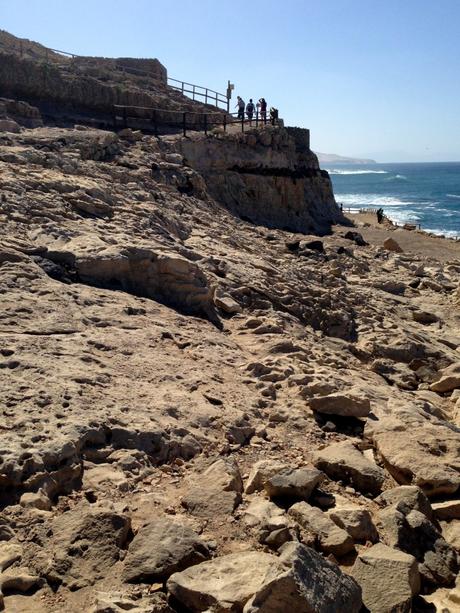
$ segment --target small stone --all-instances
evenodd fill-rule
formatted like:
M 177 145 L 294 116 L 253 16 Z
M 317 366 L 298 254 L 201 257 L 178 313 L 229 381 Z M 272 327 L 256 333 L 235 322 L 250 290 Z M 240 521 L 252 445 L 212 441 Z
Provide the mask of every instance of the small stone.
M 285 498 L 301 500 L 308 500 L 314 488 L 324 479 L 324 475 L 320 471 L 315 469 L 301 468 L 300 469 L 286 468 L 275 474 L 267 479 L 264 484 L 264 488 L 270 498 Z

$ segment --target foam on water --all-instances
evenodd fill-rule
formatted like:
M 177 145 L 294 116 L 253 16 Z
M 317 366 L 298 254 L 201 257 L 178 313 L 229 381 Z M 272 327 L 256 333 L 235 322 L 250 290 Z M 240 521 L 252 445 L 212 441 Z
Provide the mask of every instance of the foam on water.
M 411 222 L 420 223 L 422 228 L 448 236 L 460 236 L 460 163 L 422 163 L 420 164 L 377 164 L 374 169 L 366 165 L 333 167 L 331 174 L 336 201 L 347 208 L 358 209 L 366 208 L 373 209 L 382 208 L 385 214 L 394 221 L 400 223 Z
M 329 174 L 338 175 L 355 175 L 376 174 L 388 174 L 388 172 L 384 170 L 357 169 L 328 169 Z

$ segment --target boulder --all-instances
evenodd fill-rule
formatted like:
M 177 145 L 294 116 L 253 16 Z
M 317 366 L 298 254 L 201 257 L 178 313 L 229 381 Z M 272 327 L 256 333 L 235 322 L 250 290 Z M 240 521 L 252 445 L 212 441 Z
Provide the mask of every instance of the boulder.
M 242 497 L 243 485 L 241 475 L 238 466 L 234 460 L 219 459 L 214 462 L 202 473 L 193 479 L 187 493 L 182 500 L 182 504 L 191 514 L 202 517 L 231 514 L 241 501 Z
M 173 609 L 167 604 L 165 595 L 161 593 L 157 593 L 147 596 L 141 598 L 118 592 L 97 592 L 96 595 L 94 605 L 89 613 L 124 613 L 128 611 L 131 613 L 174 613 Z
M 343 442 L 335 443 L 315 453 L 312 460 L 317 467 L 328 475 L 331 479 L 340 480 L 351 483 L 354 487 L 364 493 L 376 494 L 380 492 L 386 475 L 382 469 L 363 455 L 351 441 L 343 441 Z
M 15 121 L 11 119 L 0 119 L 0 132 L 4 131 L 7 132 L 16 133 L 20 133 L 21 129 L 18 123 Z
M 242 611 L 245 604 L 264 584 L 267 575 L 273 567 L 277 568 L 280 564 L 277 558 L 269 554 L 261 552 L 249 551 L 231 554 L 213 559 L 191 567 L 181 572 L 173 574 L 167 582 L 167 589 L 173 597 L 193 612 L 210 611 L 222 612 L 229 611 Z
M 307 500 L 316 486 L 323 480 L 324 476 L 321 472 L 316 469 L 302 468 L 298 469 L 286 468 L 268 478 L 264 484 L 264 488 L 270 498 L 285 498 L 297 500 Z
M 214 298 L 214 304 L 220 309 L 226 313 L 231 315 L 239 313 L 243 310 L 242 309 L 239 303 L 229 296 L 221 295 L 222 296 L 216 295 Z
M 47 580 L 56 584 L 62 584 L 73 590 L 92 584 L 104 576 L 107 572 L 120 557 L 120 550 L 126 543 L 130 527 L 130 521 L 128 517 L 109 510 L 100 509 L 90 510 L 82 505 L 57 517 L 52 524 L 52 536 L 51 541 L 47 546 L 50 552 L 51 562 L 45 573 Z
M 399 244 L 394 238 L 390 237 L 389 237 L 384 240 L 383 245 L 383 246 L 385 250 L 397 253 L 402 253 L 403 251 Z
M 340 496 L 335 496 L 336 505 L 326 513 L 334 523 L 345 530 L 352 537 L 355 542 L 376 542 L 378 539 L 377 531 L 373 523 L 370 512 L 366 509 Z
M 231 554 L 203 563 L 171 576 L 167 583 L 167 588 L 171 595 L 191 612 L 214 611 L 218 613 L 230 612 L 257 613 L 276 613 L 289 610 L 308 613 L 358 613 L 361 606 L 361 595 L 359 586 L 352 578 L 342 573 L 338 567 L 324 559 L 313 550 L 300 544 L 289 543 L 282 546 L 280 558 L 261 552 L 246 552 Z
M 300 502 L 291 506 L 287 514 L 298 523 L 301 528 L 302 536 L 306 543 L 317 545 L 320 551 L 340 557 L 350 552 L 354 547 L 353 541 L 350 535 L 344 530 L 335 524 L 330 517 L 318 508 L 312 506 L 305 502 Z
M 384 507 L 395 505 L 399 509 L 406 514 L 412 510 L 416 510 L 424 514 L 429 519 L 431 519 L 433 511 L 430 502 L 422 490 L 416 486 L 400 486 L 385 491 L 376 498 L 374 501 Z
M 344 238 L 348 240 L 353 241 L 356 245 L 361 246 L 367 246 L 368 244 L 364 239 L 362 235 L 359 233 L 355 231 L 349 231 L 345 233 Z
M 277 568 L 267 576 L 264 584 L 246 604 L 242 613 L 279 613 L 283 611 L 289 611 L 301 613 L 351 613 L 360 611 L 361 605 L 361 591 L 358 584 L 349 576 L 341 572 L 338 566 L 326 560 L 314 550 L 299 543 L 290 543 L 282 546 L 280 558 L 281 568 Z
M 345 417 L 353 417 L 360 418 L 367 417 L 370 411 L 370 403 L 369 399 L 357 394 L 336 392 L 332 394 L 311 398 L 309 401 L 310 408 L 314 411 L 325 414 L 339 415 Z
M 285 464 L 275 460 L 260 460 L 252 466 L 245 489 L 245 493 L 248 494 L 264 489 L 264 485 L 268 478 L 271 477 L 282 470 L 288 468 Z
M 460 388 L 460 363 L 455 363 L 444 369 L 439 372 L 440 378 L 436 381 L 430 385 L 430 389 L 435 392 L 442 393 L 447 393 Z
M 452 500 L 448 500 L 444 502 L 434 503 L 432 505 L 433 512 L 437 520 L 445 520 L 460 519 L 460 499 L 454 499 Z
M 363 603 L 371 613 L 410 613 L 412 598 L 420 591 L 420 578 L 416 560 L 413 556 L 379 543 L 370 548 L 362 551 L 356 560 L 351 573 L 362 588 Z
M 49 498 L 43 490 L 39 490 L 38 492 L 27 492 L 22 495 L 20 499 L 20 506 L 27 508 L 34 508 L 39 510 L 48 511 L 51 509 L 52 504 Z
M 402 505 L 396 504 L 384 509 L 377 514 L 376 525 L 382 540 L 389 546 L 397 548 L 414 556 L 419 563 L 419 569 L 423 584 L 429 587 L 439 585 L 450 586 L 454 580 L 458 569 L 457 555 L 454 549 L 447 543 L 438 530 L 427 518 L 424 514 L 416 510 L 405 511 Z
M 123 580 L 129 582 L 161 580 L 169 577 L 172 573 L 183 570 L 189 566 L 200 563 L 210 557 L 210 553 L 206 545 L 191 528 L 166 518 L 158 518 L 141 527 L 130 545 L 124 564 L 122 575 Z

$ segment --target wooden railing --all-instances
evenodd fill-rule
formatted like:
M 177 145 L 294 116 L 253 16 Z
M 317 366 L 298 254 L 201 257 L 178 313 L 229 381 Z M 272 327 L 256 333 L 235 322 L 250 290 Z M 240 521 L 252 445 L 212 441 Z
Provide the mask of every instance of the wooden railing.
M 203 113 L 187 111 L 177 111 L 166 109 L 120 105 L 113 105 L 113 125 L 114 129 L 134 127 L 158 135 L 162 127 L 182 132 L 184 136 L 190 131 L 202 131 L 206 133 L 215 127 L 222 127 L 225 133 L 230 126 L 237 126 L 244 132 L 246 126 L 257 127 L 268 124 L 276 125 L 280 122 L 277 116 L 267 117 L 267 113 L 261 116 L 257 110 L 252 119 L 245 117 L 237 117 L 238 113 Z

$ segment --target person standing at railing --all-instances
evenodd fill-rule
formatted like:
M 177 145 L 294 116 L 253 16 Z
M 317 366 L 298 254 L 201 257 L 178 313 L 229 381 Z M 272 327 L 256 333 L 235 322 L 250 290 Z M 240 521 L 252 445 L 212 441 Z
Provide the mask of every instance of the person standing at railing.
M 255 109 L 255 106 L 252 99 L 250 99 L 249 102 L 246 107 L 246 112 L 250 125 L 251 125 Z
M 238 108 L 238 119 L 240 120 L 244 120 L 245 106 L 246 106 L 244 100 L 239 96 L 237 96 L 237 104 L 234 106 Z
M 258 104 L 258 108 L 260 109 L 260 113 L 261 121 L 265 124 L 266 124 L 267 116 L 267 103 L 265 99 L 266 98 L 260 98 Z

